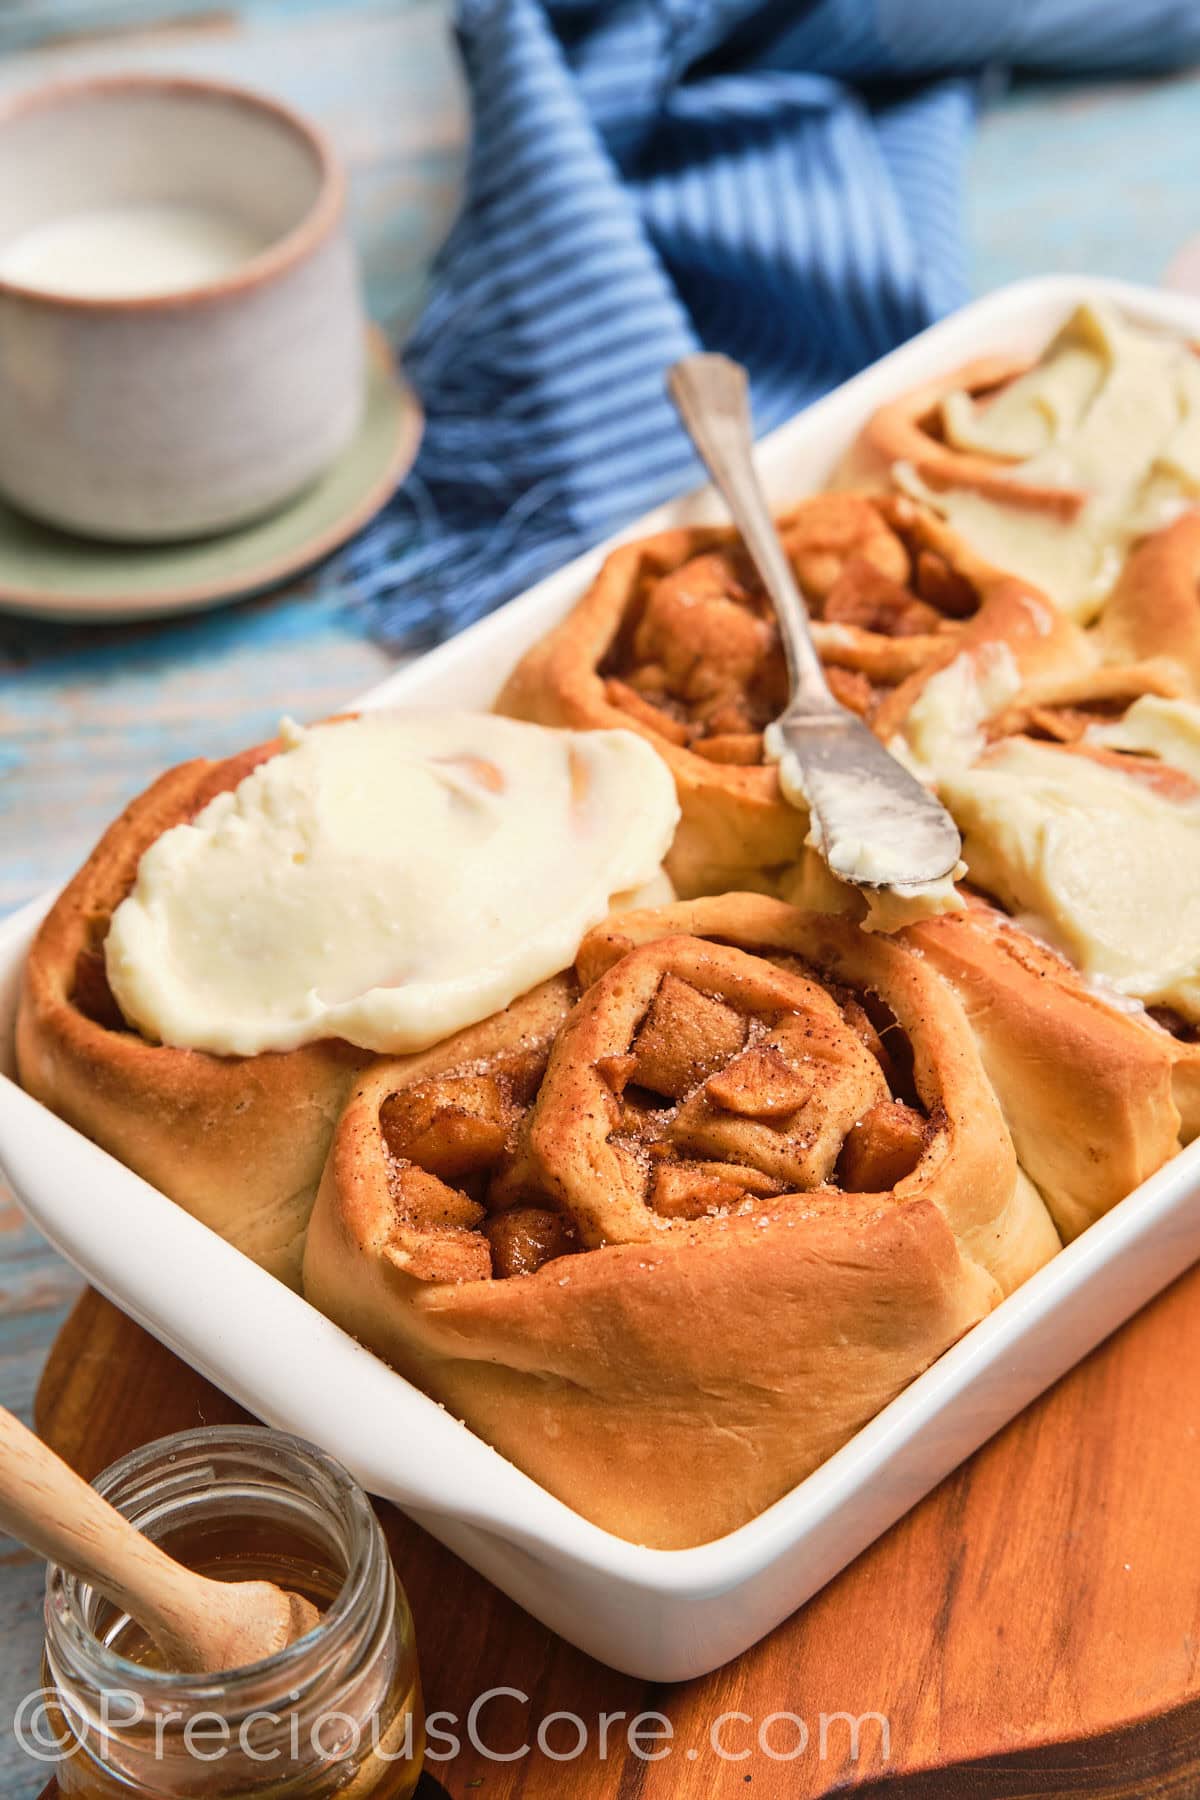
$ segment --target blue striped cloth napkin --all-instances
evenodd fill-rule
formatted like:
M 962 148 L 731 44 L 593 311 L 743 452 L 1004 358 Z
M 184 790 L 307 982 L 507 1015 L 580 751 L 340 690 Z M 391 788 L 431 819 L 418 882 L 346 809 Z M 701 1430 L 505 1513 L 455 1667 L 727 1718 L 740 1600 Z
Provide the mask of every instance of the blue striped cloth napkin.
M 1200 57 L 1200 7 L 1191 0 L 696 0 L 460 0 L 457 26 L 473 104 L 473 139 L 463 211 L 434 268 L 431 297 L 404 358 L 427 408 L 426 434 L 414 473 L 350 553 L 351 588 L 379 635 L 392 645 L 428 643 L 461 627 L 659 500 L 698 483 L 699 469 L 663 393 L 663 369 L 697 347 L 724 349 L 750 367 L 757 427 L 767 430 L 961 301 L 966 291 L 961 217 L 964 154 L 984 71 L 1012 65 L 1078 73 L 1148 71 Z

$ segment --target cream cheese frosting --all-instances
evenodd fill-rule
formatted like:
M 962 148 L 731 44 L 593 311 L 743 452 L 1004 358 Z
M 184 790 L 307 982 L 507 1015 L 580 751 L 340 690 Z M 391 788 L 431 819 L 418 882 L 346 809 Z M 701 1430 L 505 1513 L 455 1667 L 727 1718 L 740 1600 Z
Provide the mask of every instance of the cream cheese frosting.
M 893 471 L 898 484 L 936 510 L 988 561 L 1032 582 L 1077 621 L 1094 617 L 1111 589 L 1130 543 L 1200 500 L 1200 359 L 1184 341 L 1141 328 L 1101 303 L 1079 307 L 1036 365 L 992 397 L 976 400 L 963 391 L 948 394 L 942 405 L 942 435 L 953 448 L 994 459 L 1025 485 L 1086 492 L 1087 500 L 1074 516 L 1045 507 L 1005 503 L 967 488 L 932 489 L 906 464 Z
M 114 912 L 105 947 L 108 980 L 124 1016 L 150 1039 L 225 1055 L 251 1055 L 336 1037 L 378 1052 L 416 1051 L 493 1012 L 571 962 L 583 933 L 606 914 L 611 898 L 656 879 L 679 817 L 673 777 L 649 744 L 627 730 L 570 732 L 489 715 L 375 713 L 285 734 L 284 747 L 190 821 L 166 831 L 142 856 L 132 891 Z
M 984 723 L 1011 702 L 1021 689 L 1022 679 L 1016 659 L 1008 644 L 998 641 L 983 644 L 973 652 L 963 652 L 927 679 L 904 720 L 904 732 L 888 748 L 922 778 L 936 781 L 940 771 L 974 761 L 985 747 Z
M 1200 1019 L 1200 703 L 1148 694 L 1134 701 L 1119 720 L 1089 727 L 1082 748 L 1100 757 L 1019 736 L 987 745 L 986 722 L 1009 705 L 1021 689 L 1020 671 L 1009 647 L 995 642 L 961 654 L 928 680 L 891 749 L 936 788 L 962 830 L 968 876 L 1115 999 L 1170 1006 L 1189 1020 Z M 1114 750 L 1135 758 L 1122 767 L 1103 757 Z
M 1020 737 L 1002 740 L 974 762 L 942 769 L 938 788 L 961 826 L 970 878 L 996 896 L 1010 912 L 1034 921 L 1036 929 L 1088 976 L 1127 998 L 1171 1007 L 1188 1020 L 1200 1020 L 1200 766 L 1200 705 L 1148 696 L 1135 702 L 1119 724 L 1092 728 L 1089 747 L 1136 751 L 1139 761 L 1123 768 L 1070 748 Z
M 927 883 L 898 886 L 857 888 L 838 879 L 816 851 L 811 849 L 785 872 L 778 885 L 779 896 L 803 910 L 855 916 L 864 931 L 892 934 L 919 920 L 965 909 L 965 903 L 954 884 L 967 870 L 961 863 L 953 874 Z
M 1157 757 L 1172 768 L 1183 771 L 1200 785 L 1200 705 L 1183 699 L 1144 694 L 1132 703 L 1121 718 L 1113 723 L 1092 726 L 1087 733 L 1089 743 L 1126 752 Z

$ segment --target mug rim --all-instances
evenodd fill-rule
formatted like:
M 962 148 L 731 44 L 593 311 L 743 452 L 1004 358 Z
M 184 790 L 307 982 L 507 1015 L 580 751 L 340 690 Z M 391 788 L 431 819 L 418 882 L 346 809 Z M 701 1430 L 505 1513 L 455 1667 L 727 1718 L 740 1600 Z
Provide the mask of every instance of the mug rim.
M 8 125 L 25 114 L 99 94 L 150 92 L 233 103 L 283 126 L 304 143 L 313 155 L 318 177 L 316 193 L 302 217 L 284 233 L 220 278 L 169 292 L 140 295 L 95 295 L 59 293 L 0 275 L 0 299 L 10 298 L 41 306 L 80 313 L 123 314 L 163 313 L 233 298 L 268 283 L 293 268 L 324 243 L 342 221 L 346 192 L 345 173 L 325 131 L 287 104 L 257 90 L 220 79 L 173 74 L 133 71 L 54 79 L 0 101 L 0 136 Z

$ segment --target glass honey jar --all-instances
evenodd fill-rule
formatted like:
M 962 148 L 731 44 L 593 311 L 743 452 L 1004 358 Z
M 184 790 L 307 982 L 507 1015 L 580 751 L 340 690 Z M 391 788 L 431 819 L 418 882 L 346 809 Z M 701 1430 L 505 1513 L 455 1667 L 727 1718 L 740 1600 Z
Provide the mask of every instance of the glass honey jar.
M 164 1668 L 156 1648 L 132 1620 L 85 1583 L 52 1565 L 48 1572 L 43 1680 L 51 1696 L 48 1719 L 62 1755 L 56 1773 L 62 1800 L 403 1800 L 417 1785 L 425 1742 L 411 1614 L 369 1499 L 338 1463 L 296 1438 L 254 1427 L 219 1427 L 188 1432 L 151 1443 L 111 1466 L 94 1484 L 107 1500 L 177 1560 L 207 1575 L 232 1580 L 267 1579 L 312 1601 L 322 1616 L 314 1632 L 270 1658 L 240 1670 L 214 1675 L 186 1675 Z

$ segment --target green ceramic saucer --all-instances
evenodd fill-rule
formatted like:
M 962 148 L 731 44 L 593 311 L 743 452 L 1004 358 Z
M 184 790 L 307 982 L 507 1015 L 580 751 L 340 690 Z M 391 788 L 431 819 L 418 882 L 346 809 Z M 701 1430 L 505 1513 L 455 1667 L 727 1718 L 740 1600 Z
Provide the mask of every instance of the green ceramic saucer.
M 118 621 L 203 609 L 265 590 L 306 569 L 344 542 L 381 507 L 411 464 L 421 437 L 422 417 L 418 400 L 397 374 L 383 335 L 372 332 L 368 362 L 368 396 L 362 424 L 354 443 L 320 479 L 286 507 L 249 526 L 216 537 L 162 545 L 111 544 L 71 536 L 36 523 L 0 502 L 0 608 L 46 619 Z

